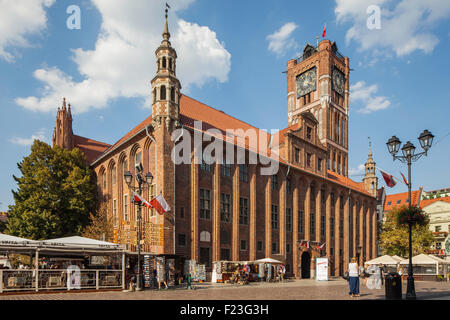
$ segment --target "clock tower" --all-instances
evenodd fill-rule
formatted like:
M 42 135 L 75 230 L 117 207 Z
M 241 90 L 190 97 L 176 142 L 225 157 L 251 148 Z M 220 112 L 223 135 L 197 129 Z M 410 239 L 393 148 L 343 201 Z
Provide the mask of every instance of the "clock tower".
M 336 43 L 329 40 L 322 40 L 317 47 L 308 44 L 304 47 L 303 54 L 298 58 L 289 61 L 287 65 L 287 88 L 288 120 L 289 126 L 297 123 L 300 114 L 307 111 L 311 112 L 318 121 L 318 135 L 320 140 L 327 148 L 327 163 L 328 169 L 344 176 L 348 176 L 348 114 L 349 108 L 348 104 L 349 94 L 349 58 L 341 55 L 338 50 Z

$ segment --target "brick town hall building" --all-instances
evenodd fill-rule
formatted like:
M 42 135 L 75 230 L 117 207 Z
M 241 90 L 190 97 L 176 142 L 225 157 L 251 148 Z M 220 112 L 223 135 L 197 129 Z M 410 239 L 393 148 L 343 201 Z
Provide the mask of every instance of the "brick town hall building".
M 152 114 L 114 144 L 110 145 L 78 136 L 73 134 L 71 110 L 64 102 L 58 113 L 52 144 L 71 149 L 77 147 L 83 151 L 97 179 L 99 193 L 108 201 L 109 216 L 114 225 L 114 242 L 126 244 L 130 250 L 136 250 L 136 209 L 131 201 L 133 197 L 123 177 L 125 170 L 135 174 L 135 163 L 141 162 L 145 172 L 151 172 L 154 177 L 152 188 L 143 196 L 148 200 L 161 192 L 172 209 L 162 216 L 144 207 L 142 212 L 143 234 L 143 252 L 181 256 L 211 266 L 213 261 L 225 260 L 240 261 L 270 257 L 281 260 L 287 265 L 287 273 L 298 278 L 308 278 L 314 274 L 316 256 L 325 256 L 330 258 L 330 276 L 342 275 L 351 257 L 358 256 L 361 262 L 375 258 L 377 245 L 376 218 L 376 201 L 377 179 L 374 171 L 375 165 L 370 152 L 363 183 L 348 179 L 349 58 L 340 54 L 335 43 L 324 39 L 317 47 L 306 45 L 302 57 L 287 62 L 287 95 L 288 127 L 272 136 L 278 138 L 279 171 L 272 175 L 261 175 L 261 164 L 195 163 L 173 164 L 171 153 L 175 143 L 171 138 L 173 131 L 181 127 L 193 136 L 195 130 L 194 121 L 203 121 L 202 132 L 215 127 L 223 133 L 224 141 L 226 129 L 260 130 L 244 122 L 182 94 L 180 81 L 176 77 L 176 51 L 171 45 L 166 16 L 163 39 L 156 51 L 157 72 L 151 83 L 153 99 Z M 245 152 L 247 159 L 253 150 L 246 146 Z M 195 154 L 192 145 L 190 159 Z

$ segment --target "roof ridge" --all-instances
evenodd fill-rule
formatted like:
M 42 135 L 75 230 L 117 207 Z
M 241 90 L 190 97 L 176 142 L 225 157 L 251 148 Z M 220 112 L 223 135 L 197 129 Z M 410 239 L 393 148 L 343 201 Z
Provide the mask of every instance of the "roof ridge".
M 183 96 L 190 99 L 195 101 L 215 111 L 221 112 L 225 115 L 236 120 L 240 122 L 248 125 L 258 130 L 263 130 L 259 128 L 254 126 L 231 115 L 223 111 L 210 106 L 196 99 L 191 97 L 184 94 L 180 94 Z M 179 112 L 182 114 L 184 113 Z
M 110 146 L 111 146 L 111 144 L 97 140 L 91 138 L 83 137 L 85 136 L 75 135 L 75 134 L 72 136 L 77 137 L 89 140 L 93 142 L 95 142 L 103 144 Z

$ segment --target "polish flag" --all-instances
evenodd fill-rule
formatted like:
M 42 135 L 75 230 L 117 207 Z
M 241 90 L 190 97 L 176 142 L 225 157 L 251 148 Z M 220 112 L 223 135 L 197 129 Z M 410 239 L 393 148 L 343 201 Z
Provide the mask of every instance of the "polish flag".
M 167 203 L 162 194 L 159 194 L 158 196 L 150 201 L 150 204 L 155 208 L 158 213 L 162 215 L 163 214 L 166 212 L 170 211 L 171 208 L 170 207 Z
M 310 248 L 310 243 L 311 242 L 307 241 L 306 246 L 306 248 Z
M 325 246 L 326 243 L 321 244 L 323 245 L 318 246 L 318 247 L 321 251 Z
M 325 38 L 326 34 L 326 25 L 325 23 L 323 30 L 322 37 Z
M 152 209 L 153 207 L 149 202 L 144 199 L 139 195 L 137 193 L 133 192 L 134 200 L 139 203 L 143 203 L 147 208 Z
M 392 188 L 393 187 L 397 184 L 396 183 L 393 176 L 384 172 L 380 170 L 381 174 L 382 174 L 383 178 L 385 181 L 387 186 Z

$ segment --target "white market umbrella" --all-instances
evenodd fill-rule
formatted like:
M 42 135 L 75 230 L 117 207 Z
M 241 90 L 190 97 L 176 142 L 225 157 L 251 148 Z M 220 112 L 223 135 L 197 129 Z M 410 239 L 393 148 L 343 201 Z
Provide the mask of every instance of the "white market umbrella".
M 278 264 L 282 264 L 282 262 L 281 261 L 270 258 L 263 258 L 265 259 L 260 259 L 253 262 L 258 263 L 267 263 Z

